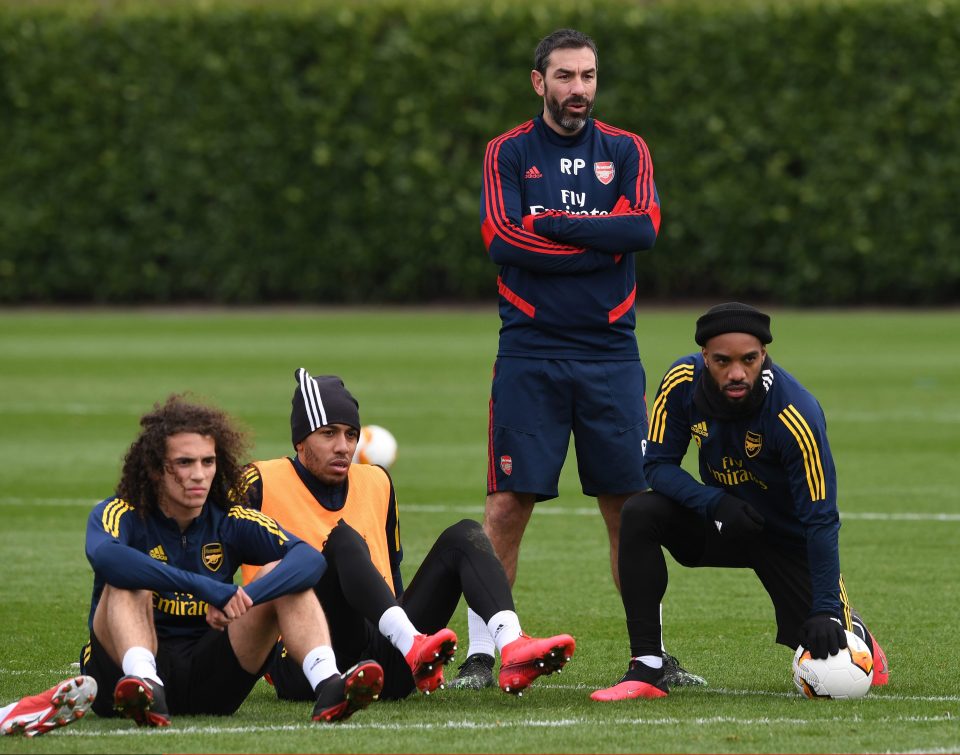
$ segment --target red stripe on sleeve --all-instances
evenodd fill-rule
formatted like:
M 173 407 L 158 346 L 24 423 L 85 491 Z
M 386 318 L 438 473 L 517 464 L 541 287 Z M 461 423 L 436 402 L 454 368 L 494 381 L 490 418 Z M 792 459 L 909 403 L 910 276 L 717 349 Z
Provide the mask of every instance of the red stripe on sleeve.
M 582 253 L 580 248 L 554 242 L 530 232 L 512 222 L 507 214 L 503 199 L 501 177 L 499 167 L 499 154 L 501 146 L 510 139 L 527 133 L 535 127 L 532 120 L 491 141 L 487 146 L 484 162 L 483 177 L 486 204 L 485 209 L 486 219 L 491 223 L 492 235 L 501 237 L 508 243 L 518 248 L 535 253 L 568 255 Z
M 489 216 L 483 220 L 481 227 L 481 233 L 484 245 L 488 251 L 493 240 L 496 236 L 496 232 L 490 219 Z
M 648 147 L 642 138 L 632 133 L 595 120 L 595 127 L 603 133 L 613 136 L 623 136 L 631 139 L 638 150 L 639 156 L 639 167 L 636 187 L 637 209 L 648 211 L 657 206 L 654 199 L 655 195 L 653 176 L 653 166 Z M 659 226 L 659 220 L 655 225 Z

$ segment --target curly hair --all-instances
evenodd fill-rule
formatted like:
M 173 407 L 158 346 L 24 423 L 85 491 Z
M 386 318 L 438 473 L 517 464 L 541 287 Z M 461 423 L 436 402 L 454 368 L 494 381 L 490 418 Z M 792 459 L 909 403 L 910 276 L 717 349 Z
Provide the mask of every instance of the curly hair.
M 233 502 L 230 494 L 240 483 L 242 466 L 240 459 L 245 456 L 248 446 L 248 435 L 234 420 L 221 410 L 188 401 L 184 394 L 173 394 L 162 404 L 156 403 L 151 411 L 140 418 L 141 431 L 125 455 L 117 495 L 137 510 L 141 517 L 159 508 L 159 481 L 164 471 L 167 449 L 167 438 L 178 433 L 194 433 L 214 438 L 216 452 L 216 472 L 207 501 L 221 508 L 229 508 Z

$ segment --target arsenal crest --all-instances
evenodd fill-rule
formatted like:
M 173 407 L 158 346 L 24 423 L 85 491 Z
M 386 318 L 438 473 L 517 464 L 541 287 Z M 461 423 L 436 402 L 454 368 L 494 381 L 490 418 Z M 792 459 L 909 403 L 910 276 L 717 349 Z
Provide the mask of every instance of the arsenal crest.
M 748 458 L 755 458 L 760 453 L 762 446 L 762 435 L 749 431 L 747 431 L 745 439 L 745 451 Z
M 597 178 L 602 184 L 607 185 L 611 183 L 615 175 L 615 169 L 613 161 L 594 162 L 594 171 Z
M 500 467 L 504 474 L 508 476 L 512 474 L 512 457 L 508 455 L 504 455 L 500 457 Z
M 205 566 L 211 571 L 216 572 L 222 565 L 224 560 L 224 556 L 222 544 L 220 542 L 203 545 L 201 553 L 202 560 Z

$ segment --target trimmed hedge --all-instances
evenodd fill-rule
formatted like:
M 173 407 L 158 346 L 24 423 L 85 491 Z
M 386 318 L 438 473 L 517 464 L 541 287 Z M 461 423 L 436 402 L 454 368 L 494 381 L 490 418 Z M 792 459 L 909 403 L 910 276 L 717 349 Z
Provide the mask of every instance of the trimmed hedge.
M 540 110 L 528 78 L 535 42 L 555 28 L 570 25 L 591 33 L 601 49 L 597 117 L 645 136 L 653 154 L 663 209 L 662 237 L 639 264 L 642 298 L 753 298 L 793 304 L 944 303 L 960 301 L 958 194 L 960 190 L 960 0 L 921 0 L 625 2 L 618 0 L 550 4 L 438 0 L 171 3 L 58 2 L 0 5 L 0 302 L 158 303 L 163 302 L 412 302 L 490 298 L 497 272 L 486 257 L 479 233 L 480 168 L 485 142 Z

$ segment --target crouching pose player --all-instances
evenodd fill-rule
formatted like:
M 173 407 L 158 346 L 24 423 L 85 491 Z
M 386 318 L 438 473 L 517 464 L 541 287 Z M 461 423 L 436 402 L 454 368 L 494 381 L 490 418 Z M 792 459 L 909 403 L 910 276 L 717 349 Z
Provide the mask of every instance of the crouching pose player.
M 85 553 L 94 570 L 89 642 L 81 653 L 82 672 L 95 679 L 102 693 L 92 705 L 98 716 L 124 715 L 142 726 L 167 726 L 172 714 L 229 715 L 236 711 L 259 679 L 281 632 L 310 685 L 314 721 L 341 721 L 376 698 L 382 686 L 382 669 L 374 662 L 363 662 L 341 675 L 337 669 L 325 617 L 312 588 L 325 570 L 325 559 L 316 549 L 280 528 L 270 517 L 232 502 L 231 495 L 240 481 L 239 459 L 246 440 L 223 412 L 173 396 L 140 419 L 141 432 L 127 452 L 117 493 L 96 505 L 88 518 Z M 238 588 L 232 578 L 242 562 L 262 566 L 251 584 Z
M 251 464 L 244 477 L 247 504 L 274 518 L 293 533 L 322 550 L 329 568 L 314 586 L 330 622 L 333 647 L 341 665 L 372 657 L 384 667 L 383 699 L 399 699 L 418 689 L 427 694 L 443 686 L 443 665 L 451 660 L 456 649 L 456 635 L 446 627 L 462 594 L 471 608 L 485 620 L 501 653 L 500 686 L 506 692 L 520 694 L 539 676 L 561 670 L 575 650 L 574 638 L 565 634 L 543 639 L 532 638 L 522 633 L 505 572 L 479 522 L 465 520 L 448 527 L 438 538 L 405 591 L 399 570 L 402 557 L 396 499 L 391 478 L 382 467 L 352 463 L 361 427 L 358 403 L 337 376 L 313 377 L 301 368 L 296 371 L 291 417 L 292 442 L 297 455 Z M 300 666 L 290 661 L 285 635 L 269 672 L 279 697 L 299 699 L 310 695 Z
M 697 320 L 695 338 L 702 351 L 677 360 L 662 381 L 654 403 L 645 456 L 645 471 L 652 491 L 628 499 L 622 513 L 619 568 L 631 653 L 628 671 L 618 683 L 590 695 L 600 701 L 663 697 L 669 692 L 660 667 L 660 604 L 668 581 L 663 546 L 683 567 L 752 568 L 772 600 L 777 621 L 777 642 L 794 649 L 801 644 L 819 659 L 847 646 L 845 629 L 858 634 L 873 651 L 875 686 L 888 683 L 886 656 L 849 603 L 839 567 L 837 489 L 835 467 L 827 439 L 825 418 L 819 403 L 797 380 L 770 359 L 765 346 L 772 341 L 769 317 L 746 304 L 730 303 L 715 306 Z M 698 449 L 701 484 L 679 466 L 692 437 Z

